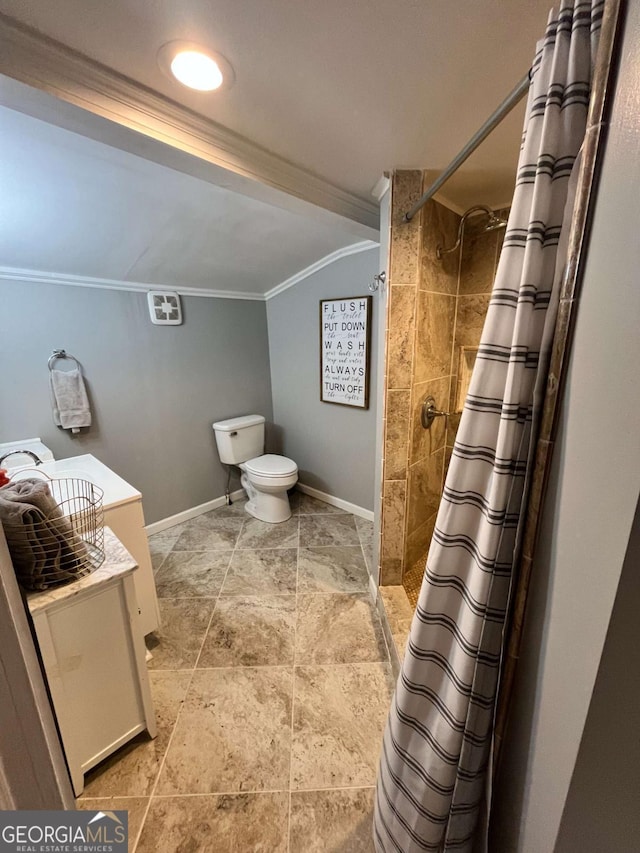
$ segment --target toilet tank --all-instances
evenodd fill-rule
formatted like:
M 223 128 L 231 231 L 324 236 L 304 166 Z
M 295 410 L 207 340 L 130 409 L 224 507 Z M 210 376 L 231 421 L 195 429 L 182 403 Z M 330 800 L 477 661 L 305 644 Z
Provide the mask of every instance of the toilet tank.
M 214 423 L 213 425 L 220 461 L 224 463 L 237 465 L 248 460 L 262 455 L 264 451 L 264 430 L 265 418 L 260 415 L 247 415 Z

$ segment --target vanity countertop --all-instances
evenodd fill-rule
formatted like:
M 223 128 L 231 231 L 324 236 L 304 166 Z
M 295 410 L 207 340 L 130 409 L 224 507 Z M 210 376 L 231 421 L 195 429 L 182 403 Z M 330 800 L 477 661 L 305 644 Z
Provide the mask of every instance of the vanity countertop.
M 104 527 L 104 545 L 105 557 L 104 561 L 97 569 L 75 581 L 48 590 L 28 592 L 26 596 L 27 604 L 31 613 L 34 614 L 55 604 L 64 602 L 84 592 L 89 591 L 115 578 L 132 573 L 137 567 L 136 562 L 109 527 Z
M 53 478 L 75 478 L 87 480 L 98 486 L 104 492 L 103 505 L 106 509 L 141 499 L 141 493 L 114 472 L 92 454 L 86 454 L 78 456 L 47 462 L 37 466 L 30 466 L 21 468 L 12 473 L 12 478 L 31 476 L 38 476 L 33 472 L 38 472 Z

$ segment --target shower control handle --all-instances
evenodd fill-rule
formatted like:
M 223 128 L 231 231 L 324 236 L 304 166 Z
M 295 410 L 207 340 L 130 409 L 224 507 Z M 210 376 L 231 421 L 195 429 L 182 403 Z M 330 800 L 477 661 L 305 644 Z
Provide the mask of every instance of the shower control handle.
M 423 401 L 421 412 L 421 422 L 424 429 L 430 429 L 436 417 L 448 417 L 452 413 L 438 410 L 434 397 L 430 395 Z

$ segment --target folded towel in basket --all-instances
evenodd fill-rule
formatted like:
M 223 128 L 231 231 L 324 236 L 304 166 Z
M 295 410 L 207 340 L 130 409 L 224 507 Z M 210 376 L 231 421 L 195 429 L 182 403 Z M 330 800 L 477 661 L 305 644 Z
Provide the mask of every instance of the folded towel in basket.
M 34 477 L 12 482 L 0 488 L 0 517 L 5 533 L 9 550 L 19 580 L 27 589 L 45 589 L 52 585 L 70 580 L 84 573 L 87 563 L 87 551 L 85 543 L 74 531 L 72 525 L 59 508 L 46 482 Z
M 79 428 L 91 426 L 91 413 L 83 377 L 81 372 L 78 368 L 68 371 L 63 371 L 54 369 L 50 369 L 50 382 L 54 423 L 75 433 L 79 432 Z

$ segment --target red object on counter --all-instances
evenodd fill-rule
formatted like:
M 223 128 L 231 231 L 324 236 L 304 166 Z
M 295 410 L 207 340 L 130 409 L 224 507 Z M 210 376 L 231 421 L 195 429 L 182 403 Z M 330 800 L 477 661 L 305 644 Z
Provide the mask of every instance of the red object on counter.
M 4 486 L 10 482 L 10 480 L 6 475 L 6 469 L 0 469 L 0 487 Z

